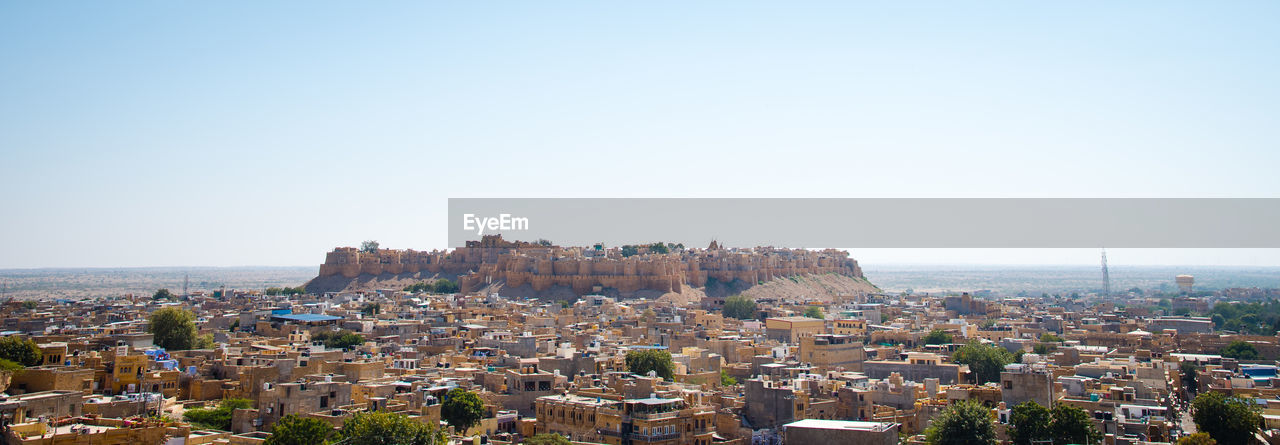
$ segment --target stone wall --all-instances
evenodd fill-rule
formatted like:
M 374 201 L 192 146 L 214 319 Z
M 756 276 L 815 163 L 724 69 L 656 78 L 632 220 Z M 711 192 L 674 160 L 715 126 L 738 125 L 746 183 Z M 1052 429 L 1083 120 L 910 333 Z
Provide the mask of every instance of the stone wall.
M 354 278 L 363 275 L 422 273 L 456 276 L 463 292 L 473 291 L 490 283 L 502 281 L 509 287 L 528 285 L 535 291 L 544 291 L 554 286 L 568 287 L 580 295 L 596 292 L 604 288 L 614 288 L 621 292 L 644 290 L 679 292 L 684 286 L 703 287 L 712 279 L 723 282 L 738 280 L 751 284 L 797 275 L 830 273 L 863 278 L 859 264 L 844 251 L 831 249 L 820 251 L 763 247 L 748 249 L 727 249 L 715 244 L 706 249 L 691 249 L 664 254 L 643 253 L 624 258 L 618 248 L 600 252 L 589 248 L 546 246 L 516 241 L 507 241 L 498 236 L 485 236 L 479 241 L 468 242 L 467 246 L 448 251 L 422 251 L 381 249 L 375 252 L 364 252 L 352 247 L 338 248 L 328 253 L 319 271 L 319 277 L 340 276 Z

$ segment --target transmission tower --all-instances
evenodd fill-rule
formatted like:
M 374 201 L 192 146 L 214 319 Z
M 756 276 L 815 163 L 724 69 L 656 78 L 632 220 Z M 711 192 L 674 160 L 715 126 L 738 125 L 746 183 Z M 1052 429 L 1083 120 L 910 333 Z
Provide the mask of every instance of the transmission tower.
M 1109 273 L 1105 248 L 1102 249 L 1101 258 L 1103 289 L 1103 297 L 1111 297 L 1111 290 Z
M 182 292 L 182 296 L 185 297 L 189 296 L 188 290 L 189 280 L 189 274 L 185 274 L 184 277 Z

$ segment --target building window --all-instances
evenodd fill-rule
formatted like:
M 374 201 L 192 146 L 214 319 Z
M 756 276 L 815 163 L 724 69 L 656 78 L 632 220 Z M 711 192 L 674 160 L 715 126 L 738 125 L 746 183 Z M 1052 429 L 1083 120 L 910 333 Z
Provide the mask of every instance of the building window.
M 1013 387 L 1012 381 L 1010 380 L 1006 381 L 1004 381 L 1004 389 L 1012 389 Z

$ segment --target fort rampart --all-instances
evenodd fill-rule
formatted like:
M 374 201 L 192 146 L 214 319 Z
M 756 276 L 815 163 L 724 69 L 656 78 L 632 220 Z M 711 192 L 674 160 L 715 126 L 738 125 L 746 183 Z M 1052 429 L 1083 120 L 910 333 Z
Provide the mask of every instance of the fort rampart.
M 328 253 L 319 271 L 320 277 L 339 275 L 350 279 L 363 275 L 426 273 L 456 276 L 463 292 L 473 291 L 493 282 L 504 281 L 506 286 L 516 287 L 528 284 L 537 292 L 556 286 L 567 286 L 580 295 L 606 288 L 614 288 L 622 292 L 645 290 L 677 292 L 684 286 L 703 287 L 710 280 L 756 283 L 789 276 L 832 273 L 861 278 L 863 274 L 857 262 L 841 250 L 812 250 L 759 247 L 749 249 L 723 248 L 715 243 L 705 249 L 677 249 L 668 253 L 657 253 L 641 247 L 638 254 L 624 257 L 619 248 L 599 249 L 588 247 L 563 247 L 504 240 L 499 236 L 486 236 L 479 241 L 468 242 L 467 246 L 448 251 L 423 251 L 380 249 L 374 252 L 365 252 L 349 247 L 338 248 Z

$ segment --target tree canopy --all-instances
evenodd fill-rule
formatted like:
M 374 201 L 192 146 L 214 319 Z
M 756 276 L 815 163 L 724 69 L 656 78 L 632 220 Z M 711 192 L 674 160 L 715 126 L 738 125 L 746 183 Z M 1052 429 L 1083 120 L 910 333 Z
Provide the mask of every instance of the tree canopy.
M 926 431 L 926 441 L 931 445 L 995 445 L 999 443 L 997 435 L 989 409 L 977 401 L 965 400 L 951 404 L 936 417 Z
M 373 240 L 367 240 L 361 243 L 360 252 L 370 253 L 374 253 L 378 251 L 380 247 L 380 245 L 377 241 Z
M 380 411 L 374 412 L 359 412 L 347 419 L 334 438 L 345 445 L 443 445 L 449 443 L 446 434 L 440 429 L 402 414 Z
M 9 336 L 0 338 L 0 359 L 7 360 L 24 367 L 35 366 L 42 364 L 43 356 L 42 351 L 36 342 L 28 338 L 24 338 L 16 336 Z
M 252 400 L 231 398 L 229 399 L 224 399 L 214 408 L 202 408 L 186 410 L 183 415 L 184 419 L 198 427 L 206 429 L 213 429 L 225 431 L 230 431 L 232 420 L 232 414 L 235 409 L 243 409 L 252 408 Z
M 441 407 L 441 418 L 458 431 L 464 435 L 466 431 L 480 422 L 484 415 L 483 404 L 479 396 L 472 392 L 459 388 L 453 388 L 446 393 L 445 399 Z
M 460 286 L 456 283 L 445 278 L 441 278 L 430 282 L 423 282 L 415 283 L 405 287 L 403 290 L 407 292 L 422 293 L 420 292 L 443 294 L 456 293 L 460 291 Z
M 817 306 L 808 306 L 804 312 L 804 316 L 808 318 L 825 319 L 825 315 L 821 307 Z
M 198 335 L 198 331 L 194 321 L 195 317 L 193 313 L 187 310 L 175 307 L 164 307 L 151 314 L 147 326 L 147 331 L 153 334 L 153 343 L 167 350 L 173 351 L 212 347 L 212 337 L 203 338 Z
M 645 375 L 650 371 L 655 371 L 658 377 L 669 380 L 673 378 L 675 369 L 671 353 L 665 350 L 653 349 L 639 349 L 628 351 L 625 357 L 625 361 L 627 368 L 632 374 Z
M 959 364 L 965 364 L 969 366 L 971 371 L 975 376 L 976 382 L 980 384 L 999 381 L 1000 373 L 1005 366 L 1013 362 L 1014 355 L 1004 348 L 972 341 L 958 349 L 952 356 L 952 361 Z
M 953 342 L 953 336 L 945 331 L 938 329 L 934 329 L 922 339 L 922 342 L 927 345 L 933 345 L 948 344 Z
M 1052 333 L 1043 333 L 1039 338 L 1039 342 L 1052 343 L 1057 342 L 1059 343 L 1065 341 L 1062 338 Z
M 1179 366 L 1181 382 L 1188 394 L 1193 395 L 1198 392 L 1198 384 L 1197 379 L 1198 369 L 1195 363 L 1190 361 L 1182 361 Z
M 1181 437 L 1177 440 L 1177 445 L 1215 445 L 1218 443 L 1206 433 L 1198 432 L 1193 434 Z
M 1255 433 L 1259 431 L 1262 421 L 1256 406 L 1250 400 L 1234 397 L 1229 397 L 1219 392 L 1207 392 L 1198 395 L 1192 402 L 1192 417 L 1198 430 L 1209 434 L 1214 440 L 1223 445 L 1245 445 L 1251 442 Z
M 723 315 L 727 317 L 743 320 L 751 319 L 755 319 L 757 315 L 757 304 L 752 300 L 744 296 L 736 295 L 726 298 L 723 311 Z
M 1051 411 L 1051 421 L 1050 428 L 1053 442 L 1060 444 L 1100 444 L 1104 436 L 1097 430 L 1088 413 L 1080 408 L 1065 404 L 1057 404 Z
M 336 349 L 346 349 L 363 344 L 365 340 L 362 336 L 348 330 L 342 330 L 338 331 L 322 331 L 314 333 L 311 337 L 312 342 L 322 342 L 326 347 Z
M 1259 354 L 1256 348 L 1251 344 L 1244 341 L 1237 340 L 1232 342 L 1220 350 L 1220 355 L 1241 360 L 1255 360 L 1259 358 Z
M 327 422 L 316 418 L 299 416 L 291 413 L 277 421 L 272 428 L 271 435 L 265 441 L 264 445 L 320 445 L 329 444 L 328 439 L 334 432 L 333 426 Z
M 1051 428 L 1051 414 L 1050 410 L 1033 401 L 1028 401 L 1014 407 L 1011 412 L 1009 421 L 1010 427 L 1008 435 L 1014 445 L 1030 445 L 1036 442 L 1050 439 L 1052 435 Z
M 171 300 L 177 298 L 166 288 L 161 288 L 156 291 L 153 295 L 152 300 Z
M 729 375 L 723 367 L 720 371 L 720 381 L 722 386 L 732 386 L 738 383 L 737 379 Z
M 1214 322 L 1216 328 L 1248 334 L 1273 336 L 1280 328 L 1280 301 L 1271 300 L 1266 302 L 1239 303 L 1220 302 L 1214 305 L 1208 314 Z
M 269 287 L 264 290 L 264 295 L 275 296 L 284 295 L 289 296 L 306 294 L 305 286 L 298 286 L 296 287 Z

